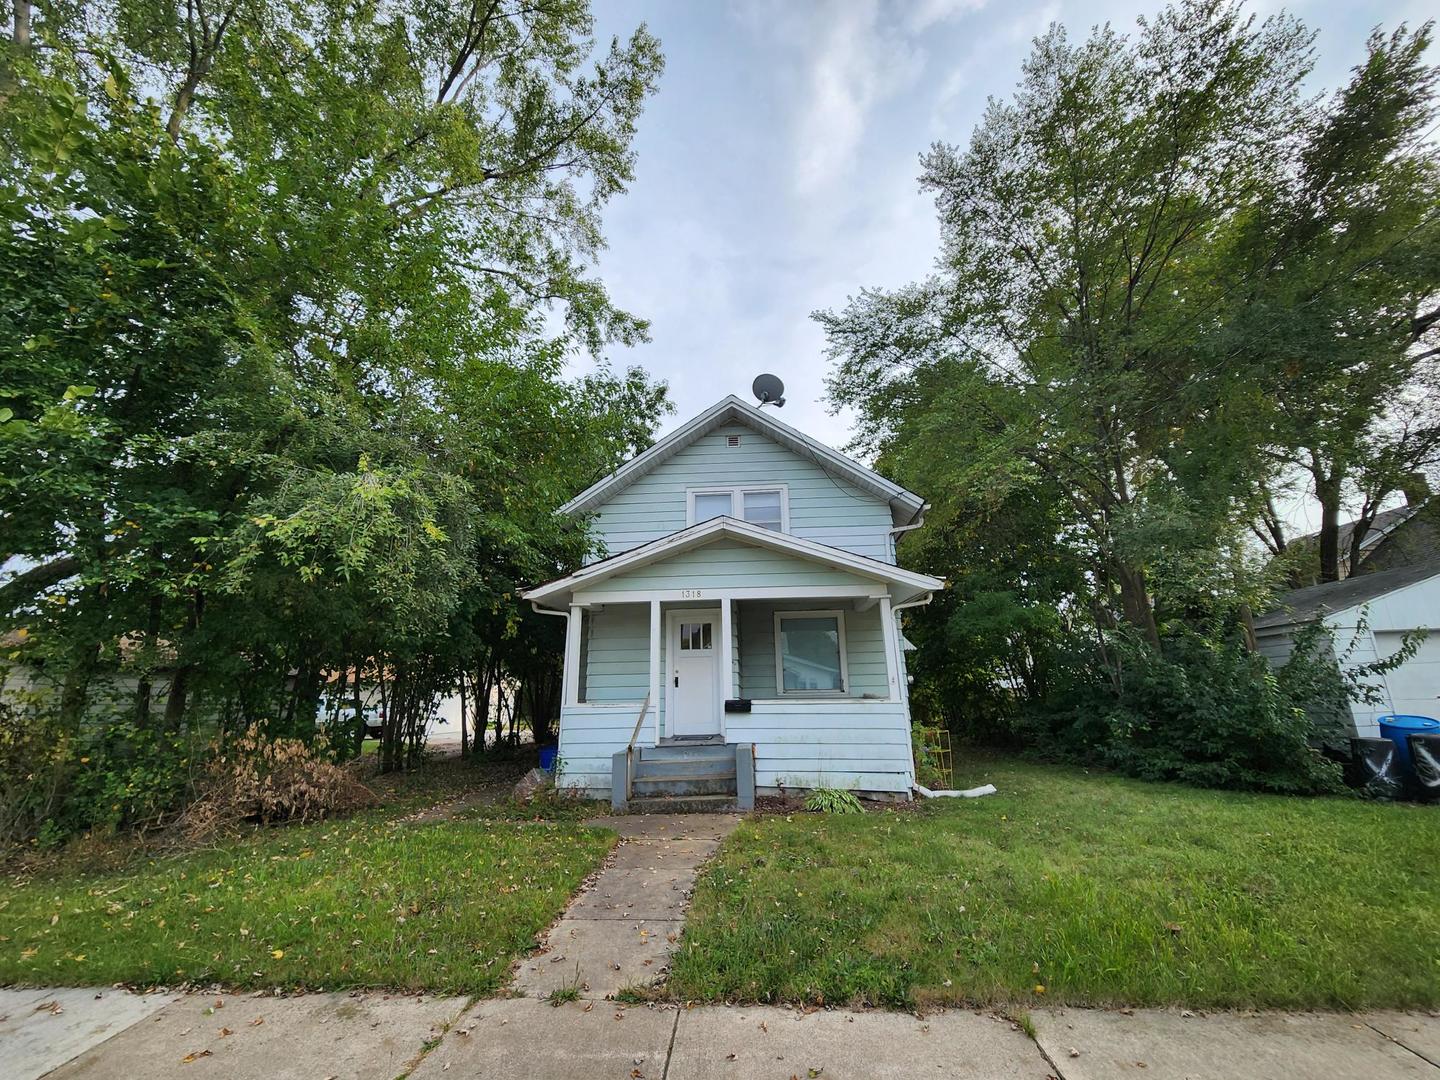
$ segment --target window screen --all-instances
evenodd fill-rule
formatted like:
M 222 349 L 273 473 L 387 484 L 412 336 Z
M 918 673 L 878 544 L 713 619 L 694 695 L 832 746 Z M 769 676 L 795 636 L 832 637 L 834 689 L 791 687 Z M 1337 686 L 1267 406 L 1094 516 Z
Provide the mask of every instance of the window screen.
M 838 618 L 834 616 L 801 616 L 797 617 L 782 617 L 780 621 L 780 650 L 784 692 L 843 692 Z
M 782 531 L 782 522 L 781 492 L 777 490 L 770 491 L 751 491 L 743 493 L 743 516 L 746 521 L 774 531 Z
M 694 495 L 694 523 L 698 524 L 704 521 L 720 516 L 733 516 L 732 494 L 728 492 L 721 493 L 703 493 Z

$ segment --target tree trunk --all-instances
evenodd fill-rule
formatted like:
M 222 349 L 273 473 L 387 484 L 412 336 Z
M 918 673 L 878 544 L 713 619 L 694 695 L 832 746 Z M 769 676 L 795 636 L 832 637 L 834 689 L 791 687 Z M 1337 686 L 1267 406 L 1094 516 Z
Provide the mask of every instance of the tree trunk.
M 462 670 L 459 677 L 460 726 L 461 758 L 468 756 L 469 750 L 468 741 L 467 720 L 466 680 Z
M 157 591 L 149 598 L 145 639 L 149 655 L 144 661 L 137 683 L 136 706 L 136 724 L 142 729 L 148 726 L 150 719 L 153 683 L 152 674 L 159 655 L 160 628 L 163 599 Z
M 1319 581 L 1323 583 L 1338 581 L 1341 577 L 1339 542 L 1340 484 L 1337 476 L 1324 477 L 1317 473 L 1315 477 L 1315 495 L 1321 506 L 1321 519 L 1318 537 L 1319 559 Z
M 181 661 L 189 642 L 182 641 L 176 643 L 176 666 L 167 693 L 163 722 L 167 730 L 174 732 L 179 730 L 183 722 L 187 706 L 188 684 L 195 665 Z M 196 592 L 191 599 L 185 625 L 187 638 L 195 634 L 204 611 L 204 593 Z
M 1141 632 L 1152 647 L 1159 649 L 1159 635 L 1146 579 L 1143 570 L 1128 565 L 1116 558 L 1113 562 L 1113 568 L 1120 591 L 1123 615 L 1128 624 Z

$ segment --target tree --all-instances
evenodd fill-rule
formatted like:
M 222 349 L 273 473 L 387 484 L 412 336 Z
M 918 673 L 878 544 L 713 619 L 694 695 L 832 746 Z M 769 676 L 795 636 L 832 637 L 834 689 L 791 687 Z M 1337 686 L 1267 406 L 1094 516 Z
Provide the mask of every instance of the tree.
M 1433 28 L 1427 24 L 1412 32 L 1402 27 L 1388 36 L 1372 33 L 1365 61 L 1328 105 L 1307 117 L 1305 142 L 1274 195 L 1256 207 L 1253 236 L 1247 239 L 1255 282 L 1235 320 L 1243 358 L 1266 369 L 1257 375 L 1271 408 L 1272 443 L 1266 450 L 1278 469 L 1300 471 L 1320 506 L 1319 581 L 1338 580 L 1342 556 L 1354 565 L 1373 518 L 1410 475 L 1440 461 L 1440 414 L 1436 414 L 1437 285 L 1440 281 L 1440 184 L 1434 151 L 1423 141 L 1435 119 L 1436 69 L 1424 63 Z M 1357 511 L 1349 552 L 1340 551 L 1339 530 L 1347 503 Z M 1277 554 L 1286 544 L 1274 516 L 1262 535 Z
M 1253 651 L 1248 613 L 1271 598 L 1275 577 L 1250 539 L 1257 534 L 1276 550 L 1286 543 L 1273 495 L 1313 453 L 1335 500 L 1362 489 L 1370 516 L 1406 474 L 1434 457 L 1433 398 L 1425 393 L 1433 299 L 1440 291 L 1431 214 L 1438 203 L 1433 156 L 1420 137 L 1432 113 L 1434 72 L 1422 62 L 1430 27 L 1371 38 L 1369 60 L 1330 103 L 1301 96 L 1313 35 L 1285 15 L 1258 20 L 1219 0 L 1188 0 L 1141 22 L 1133 38 L 1102 27 L 1077 45 L 1057 25 L 1036 42 L 1013 100 L 992 102 L 966 148 L 937 143 L 922 158 L 921 186 L 935 194 L 942 244 L 934 275 L 900 290 L 866 290 L 840 310 L 818 312 L 832 356 L 831 400 L 859 414 L 858 444 L 908 487 L 937 493 L 937 536 L 905 539 L 902 551 L 956 582 L 956 595 L 917 617 L 921 683 L 971 724 L 1011 693 L 1023 700 L 1017 712 L 1071 752 L 1148 775 L 1291 790 L 1326 789 L 1334 778 L 1305 758 L 1303 722 Z
M 1185 495 L 1201 504 L 1220 500 L 1210 470 L 1187 470 L 1185 460 L 1207 448 L 1187 445 L 1171 406 L 1179 389 L 1207 377 L 1203 339 L 1229 287 L 1222 259 L 1236 209 L 1262 188 L 1296 122 L 1310 36 L 1291 20 L 1277 16 L 1257 25 L 1226 3 L 1200 2 L 1166 9 L 1131 42 L 1105 27 L 1077 46 L 1058 25 L 1037 42 L 1013 103 L 992 102 L 966 150 L 938 143 L 923 159 L 922 186 L 935 193 L 942 226 L 942 256 L 931 281 L 897 293 L 865 292 L 841 313 L 820 313 L 838 366 L 830 384 L 835 401 L 859 407 L 865 436 L 882 441 L 891 431 L 892 399 L 909 391 L 908 373 L 943 363 L 965 391 L 937 399 L 958 429 L 979 424 L 1000 485 L 1048 481 L 1069 504 L 1070 518 L 1093 555 L 1102 591 L 1113 595 L 1118 616 L 1156 645 L 1159 637 L 1149 579 L 1151 557 L 1125 538 L 1148 514 L 1153 489 L 1194 479 Z
M 662 66 L 657 42 L 643 28 L 595 55 L 588 6 L 576 0 L 413 7 L 235 0 L 225 3 L 14 8 L 5 59 L 0 297 L 1 553 L 27 565 L 2 586 L 4 623 L 29 630 L 24 657 L 57 683 L 71 727 L 95 711 L 91 680 L 119 666 L 140 681 L 130 710 L 140 724 L 243 723 L 262 717 L 309 732 L 323 672 L 386 672 L 416 711 L 470 663 L 474 618 L 506 635 L 519 632 L 517 585 L 582 557 L 589 539 L 557 521 L 549 509 L 626 454 L 668 406 L 663 389 L 637 371 L 566 379 L 567 357 L 643 338 L 644 321 L 613 306 L 590 268 L 601 243 L 599 209 L 631 179 L 635 124 Z M 413 722 L 386 741 L 388 767 L 413 759 L 419 736 Z M 162 717 L 153 698 L 162 678 L 168 685 Z

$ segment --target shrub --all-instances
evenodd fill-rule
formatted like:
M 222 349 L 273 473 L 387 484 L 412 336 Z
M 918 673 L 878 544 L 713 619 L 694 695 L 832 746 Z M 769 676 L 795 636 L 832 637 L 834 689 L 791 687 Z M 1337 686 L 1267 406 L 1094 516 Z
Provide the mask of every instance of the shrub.
M 1033 741 L 1041 749 L 1066 758 L 1101 763 L 1140 778 L 1180 781 L 1204 786 L 1305 794 L 1342 791 L 1341 770 L 1310 747 L 1312 728 L 1303 704 L 1288 696 L 1264 657 L 1250 652 L 1238 641 L 1215 641 L 1185 627 L 1168 631 L 1160 653 L 1142 642 L 1118 638 L 1123 676 L 1120 688 L 1094 692 L 1073 707 L 1040 717 Z
M 203 835 L 225 826 L 241 822 L 314 821 L 334 814 L 376 805 L 377 797 L 346 768 L 333 762 L 325 752 L 297 738 L 270 738 L 263 724 L 256 723 L 218 752 L 202 784 L 200 795 L 184 814 L 181 828 L 192 836 Z
M 8 704 L 0 701 L 0 847 L 23 843 L 35 837 L 48 825 L 47 837 L 53 837 L 56 828 L 54 821 L 73 766 L 71 744 L 52 719 L 25 715 Z
M 804 805 L 807 811 L 831 814 L 854 814 L 863 813 L 863 806 L 856 795 L 849 790 L 832 788 L 818 788 L 811 791 L 806 798 Z

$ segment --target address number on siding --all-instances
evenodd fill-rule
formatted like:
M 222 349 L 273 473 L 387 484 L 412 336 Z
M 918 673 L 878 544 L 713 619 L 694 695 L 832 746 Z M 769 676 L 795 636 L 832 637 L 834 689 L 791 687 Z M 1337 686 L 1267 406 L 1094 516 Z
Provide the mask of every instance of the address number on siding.
M 681 589 L 681 599 L 687 600 L 703 598 L 703 590 L 697 589 Z

